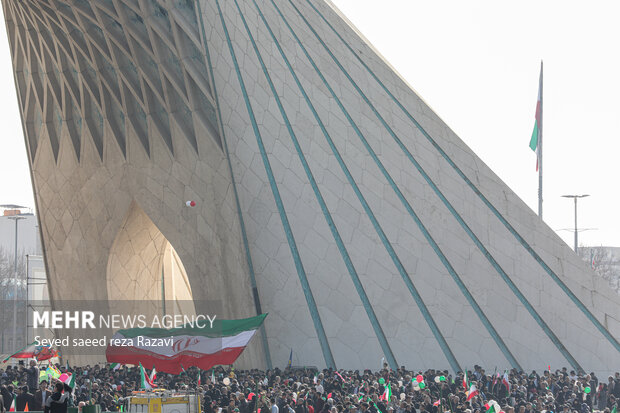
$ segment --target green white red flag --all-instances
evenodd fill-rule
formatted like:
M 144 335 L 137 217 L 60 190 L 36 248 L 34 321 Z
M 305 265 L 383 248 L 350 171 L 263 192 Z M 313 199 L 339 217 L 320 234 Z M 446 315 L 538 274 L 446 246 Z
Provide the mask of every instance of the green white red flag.
M 3 360 L 3 362 L 7 362 L 11 358 L 33 358 L 39 361 L 45 361 L 58 356 L 57 350 L 49 346 L 38 345 L 34 342 L 22 348 L 14 354 L 10 355 Z
M 17 398 L 13 397 L 13 400 L 9 410 L 9 412 L 15 412 L 16 410 L 16 399 Z
M 204 326 L 190 325 L 174 329 L 148 328 L 139 328 L 120 330 L 113 336 L 106 350 L 107 361 L 116 363 L 153 366 L 157 371 L 175 374 L 179 374 L 185 366 L 195 366 L 205 371 L 216 365 L 231 365 L 238 358 L 265 319 L 266 313 L 258 316 L 239 320 L 215 320 L 212 325 L 207 321 Z
M 506 388 L 507 392 L 510 392 L 510 385 L 508 373 L 505 371 L 504 375 L 502 379 L 502 383 Z
M 542 129 L 542 93 L 543 83 L 542 63 L 541 68 L 539 79 L 539 88 L 536 108 L 534 129 L 532 133 L 531 139 L 529 145 L 532 150 L 536 152 L 537 159 L 536 168 L 537 172 L 539 167 L 540 147 L 540 140 Z
M 64 379 L 64 381 L 62 376 L 60 377 L 60 381 L 61 381 L 69 386 L 73 389 L 75 388 L 75 374 L 69 373 L 64 375 L 66 376 Z
M 153 388 L 153 387 L 147 376 L 144 368 L 140 362 L 139 366 L 140 370 L 140 384 L 139 388 L 141 389 L 145 389 L 149 390 Z
M 498 403 L 494 400 L 489 400 L 484 406 L 486 410 L 486 413 L 498 413 L 502 410 L 501 409 Z
M 474 384 L 472 384 L 467 394 L 467 401 L 471 400 L 474 397 L 480 393 Z
M 380 400 L 385 400 L 386 402 L 390 402 L 392 393 L 391 390 L 391 386 L 389 382 L 387 382 L 385 386 L 385 388 L 384 393 L 380 396 Z

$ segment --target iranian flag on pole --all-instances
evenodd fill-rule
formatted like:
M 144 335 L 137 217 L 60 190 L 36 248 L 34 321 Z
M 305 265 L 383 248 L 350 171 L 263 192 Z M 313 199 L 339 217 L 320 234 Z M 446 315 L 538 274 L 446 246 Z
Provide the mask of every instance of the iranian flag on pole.
M 540 150 L 539 142 L 542 129 L 542 78 L 542 65 L 539 80 L 539 88 L 536 108 L 534 129 L 531 138 L 529 145 L 532 150 L 536 152 L 537 158 L 536 169 L 538 172 L 539 162 L 539 155 L 540 157 L 539 148 Z
M 466 368 L 463 378 L 463 386 L 466 391 L 468 388 L 467 374 L 467 370 Z
M 139 388 L 141 389 L 145 389 L 149 390 L 153 388 L 145 372 L 145 370 L 141 363 L 139 364 L 140 372 L 140 384 Z
M 498 413 L 502 410 L 501 409 L 499 405 L 496 401 L 492 400 L 491 400 L 484 405 L 484 406 L 486 410 L 486 413 Z
M 63 380 L 62 375 L 60 379 L 64 383 L 71 387 L 72 389 L 75 388 L 75 374 L 69 373 Z
M 380 400 L 384 400 L 388 402 L 390 402 L 392 393 L 391 390 L 391 386 L 389 382 L 387 384 L 386 382 L 384 393 L 380 396 Z
M 205 371 L 216 365 L 231 365 L 241 354 L 265 319 L 266 313 L 258 316 L 239 320 L 215 320 L 212 324 L 206 319 L 174 329 L 150 328 L 139 328 L 120 330 L 112 337 L 106 350 L 107 361 L 111 363 L 115 362 L 125 364 L 142 364 L 152 366 L 160 372 L 179 374 L 184 366 L 196 366 Z
M 467 395 L 467 401 L 471 400 L 474 397 L 480 393 L 474 384 L 472 384 Z
M 502 379 L 502 382 L 503 384 L 506 388 L 507 392 L 510 392 L 510 385 L 508 373 L 507 374 L 506 370 Z
M 38 362 L 48 360 L 54 357 L 58 356 L 58 351 L 50 346 L 37 345 L 36 342 L 30 344 L 25 346 L 12 355 L 10 355 L 1 361 L 6 362 L 11 358 L 35 358 Z

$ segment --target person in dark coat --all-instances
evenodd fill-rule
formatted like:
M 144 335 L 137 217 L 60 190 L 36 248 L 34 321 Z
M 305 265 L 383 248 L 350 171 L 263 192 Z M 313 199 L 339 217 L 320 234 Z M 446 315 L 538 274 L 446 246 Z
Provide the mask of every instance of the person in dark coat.
M 59 402 L 61 398 L 64 387 L 63 383 L 58 382 L 55 386 L 55 392 L 47 399 L 46 403 L 49 413 L 66 413 L 66 404 L 63 410 L 63 403 L 52 403 L 55 402 Z
M 0 388 L 0 396 L 2 396 L 2 403 L 0 409 L 0 410 L 5 411 L 9 409 L 13 399 L 11 394 L 8 389 L 7 386 L 3 385 Z M 7 405 L 7 401 L 8 403 L 8 408 Z
M 29 389 L 29 393 L 33 394 L 37 391 L 39 376 L 39 370 L 34 359 L 29 361 L 29 367 L 24 369 L 26 371 L 27 381 L 26 383 Z
M 39 388 L 34 395 L 34 405 L 32 410 L 37 411 L 42 411 L 47 412 L 46 401 L 50 397 L 52 393 L 48 390 L 48 383 L 45 379 L 39 384 Z
M 50 413 L 67 413 L 68 407 L 73 407 L 73 403 L 72 388 L 66 384 L 59 384 L 63 391 L 59 399 L 52 398 L 52 400 L 50 403 Z M 56 388 L 59 388 L 58 383 Z
M 24 411 L 27 404 L 29 410 L 33 410 L 34 403 L 34 397 L 29 391 L 29 386 L 22 386 L 20 394 L 16 398 L 16 411 Z

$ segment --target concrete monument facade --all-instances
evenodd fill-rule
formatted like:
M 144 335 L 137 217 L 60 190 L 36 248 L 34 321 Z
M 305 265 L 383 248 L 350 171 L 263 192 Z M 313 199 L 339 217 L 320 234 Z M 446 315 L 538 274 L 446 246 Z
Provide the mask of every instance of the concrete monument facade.
M 383 357 L 393 367 L 459 369 L 476 364 L 530 370 L 550 365 L 607 373 L 620 354 L 620 299 L 462 142 L 328 0 L 3 0 L 52 293 L 57 300 L 79 294 L 88 299 L 110 299 L 129 282 L 151 285 L 168 257 L 177 256 L 188 286 L 182 293 L 197 299 L 222 299 L 222 318 L 236 318 L 268 311 L 264 334 L 249 347 L 239 366 L 285 366 L 292 348 L 293 364 L 353 368 L 375 367 Z M 86 279 L 89 285 L 77 292 L 74 286 Z M 184 207 L 186 200 L 196 200 L 197 208 Z

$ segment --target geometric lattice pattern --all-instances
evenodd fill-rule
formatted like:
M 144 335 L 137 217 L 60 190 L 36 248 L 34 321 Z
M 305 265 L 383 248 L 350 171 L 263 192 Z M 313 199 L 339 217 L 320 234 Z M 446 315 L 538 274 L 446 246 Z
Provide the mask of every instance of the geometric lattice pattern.
M 31 155 L 33 160 L 40 140 L 48 135 L 54 155 L 57 160 L 61 135 L 67 132 L 79 160 L 83 137 L 90 136 L 102 159 L 105 139 L 112 135 L 125 157 L 128 128 L 133 128 L 146 153 L 150 155 L 150 139 L 159 135 L 173 153 L 173 136 L 182 136 L 197 150 L 194 122 L 202 122 L 220 146 L 214 101 L 200 35 L 194 0 L 151 0 L 145 1 L 123 0 L 16 0 L 4 2 L 4 6 L 22 111 Z

